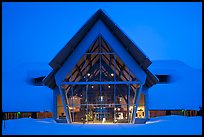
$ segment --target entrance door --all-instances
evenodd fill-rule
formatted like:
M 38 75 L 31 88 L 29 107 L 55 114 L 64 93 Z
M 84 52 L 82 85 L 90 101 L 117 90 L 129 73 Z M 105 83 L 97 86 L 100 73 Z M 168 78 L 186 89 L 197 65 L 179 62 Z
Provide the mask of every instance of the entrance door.
M 106 105 L 100 104 L 98 105 L 88 105 L 88 113 L 84 114 L 84 118 L 86 119 L 86 123 L 101 123 L 99 124 L 104 123 L 113 123 L 114 115 L 114 111 L 113 113 L 114 107 L 113 105 Z

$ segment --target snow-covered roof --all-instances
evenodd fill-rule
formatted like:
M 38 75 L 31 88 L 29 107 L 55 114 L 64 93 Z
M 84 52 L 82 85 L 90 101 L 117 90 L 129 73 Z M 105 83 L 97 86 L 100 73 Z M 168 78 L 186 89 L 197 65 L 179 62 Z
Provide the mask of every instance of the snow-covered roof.
M 166 75 L 164 74 L 169 75 L 170 80 L 169 80 L 168 84 L 161 84 L 159 83 L 149 89 L 149 104 L 150 110 L 161 110 L 176 109 L 199 110 L 199 107 L 203 106 L 202 105 L 202 73 L 200 70 L 194 69 L 180 61 L 174 60 L 156 60 L 158 61 L 153 61 L 152 65 L 150 66 L 150 70 L 155 74 Z
M 9 71 L 5 72 L 2 73 L 2 108 L 3 112 L 14 112 L 21 111 L 21 112 L 25 111 L 29 112 L 30 111 L 52 111 L 52 90 L 44 86 L 34 86 L 32 82 L 32 78 L 38 77 L 43 75 L 43 76 L 47 75 L 50 71 L 50 69 L 47 63 L 24 63 L 14 68 Z
M 187 65 L 181 61 L 177 60 L 152 60 L 153 63 L 151 64 L 149 68 L 150 70 L 159 69 L 193 69 L 193 68 Z

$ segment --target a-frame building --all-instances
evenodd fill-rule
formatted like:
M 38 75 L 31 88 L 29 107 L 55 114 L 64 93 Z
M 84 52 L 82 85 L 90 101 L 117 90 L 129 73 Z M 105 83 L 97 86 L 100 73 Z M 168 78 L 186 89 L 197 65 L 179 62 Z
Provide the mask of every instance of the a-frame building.
M 43 81 L 46 86 L 53 89 L 54 97 L 53 112 L 55 120 L 65 119 L 67 123 L 81 123 L 83 121 L 98 123 L 142 123 L 139 121 L 145 121 L 149 118 L 148 111 L 148 89 L 159 81 L 148 69 L 151 63 L 151 62 L 145 54 L 118 28 L 102 10 L 98 10 L 83 26 L 66 45 L 52 60 L 49 64 L 53 69 L 53 70 Z

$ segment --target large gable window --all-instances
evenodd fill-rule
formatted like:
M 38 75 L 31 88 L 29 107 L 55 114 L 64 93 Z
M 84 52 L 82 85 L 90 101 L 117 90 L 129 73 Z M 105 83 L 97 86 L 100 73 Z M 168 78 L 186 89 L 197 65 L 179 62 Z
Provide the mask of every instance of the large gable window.
M 130 123 L 132 119 L 134 113 L 133 112 L 135 108 L 135 99 L 138 95 L 139 90 L 140 86 L 140 82 L 133 73 L 125 64 L 114 52 L 105 40 L 100 36 L 99 36 L 93 44 L 87 51 L 71 71 L 62 82 L 61 87 L 64 97 L 65 103 L 67 107 L 70 117 L 72 123 L 82 122 L 81 118 L 87 117 L 87 120 L 96 123 L 106 122 L 111 123 L 115 122 L 120 123 Z M 144 100 L 138 104 L 141 104 L 141 108 L 144 108 Z M 141 114 L 144 114 L 144 109 L 139 109 L 142 110 Z M 141 117 L 139 118 L 144 117 L 144 115 L 137 115 Z M 59 116 L 61 115 L 59 112 Z

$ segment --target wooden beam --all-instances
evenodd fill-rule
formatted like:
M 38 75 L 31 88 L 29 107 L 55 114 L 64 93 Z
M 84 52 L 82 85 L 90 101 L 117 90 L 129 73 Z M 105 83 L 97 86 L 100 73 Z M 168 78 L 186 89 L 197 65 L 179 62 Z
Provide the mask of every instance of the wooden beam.
M 120 69 L 123 68 L 123 66 L 125 67 L 124 63 L 123 66 L 118 64 L 116 60 L 116 63 L 118 65 L 119 69 L 116 67 L 116 71 L 118 71 L 120 76 L 122 74 L 123 77 L 126 79 L 126 81 L 130 81 L 126 77 L 122 70 Z M 106 58 L 106 60 L 110 63 L 111 62 L 111 64 L 109 64 L 110 67 L 112 65 L 114 66 L 114 64 L 105 55 L 101 55 Z M 124 70 L 126 71 L 125 69 Z M 104 61 L 106 61 L 104 60 Z M 131 77 L 132 77 L 132 76 Z M 132 79 L 133 79 L 133 78 Z
M 98 46 L 97 47 L 98 38 L 97 38 L 93 45 L 92 45 L 88 51 L 89 52 L 94 52 L 94 51 Z

